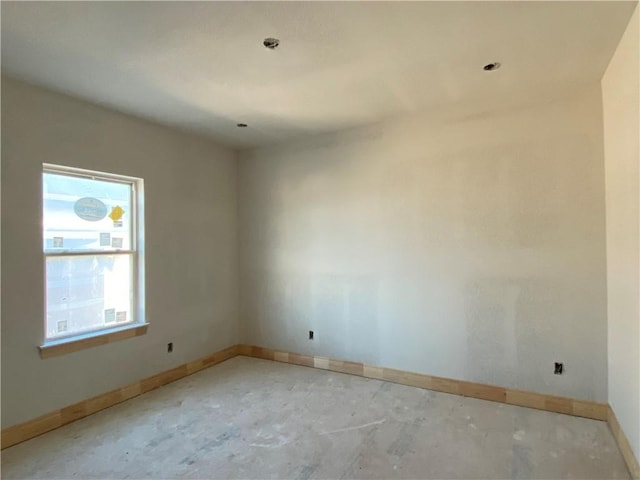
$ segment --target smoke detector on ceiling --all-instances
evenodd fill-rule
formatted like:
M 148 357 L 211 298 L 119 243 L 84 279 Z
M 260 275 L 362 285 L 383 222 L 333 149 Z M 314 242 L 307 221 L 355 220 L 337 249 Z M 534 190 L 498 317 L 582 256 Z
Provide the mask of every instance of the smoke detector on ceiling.
M 269 37 L 270 38 L 265 38 L 263 42 L 263 45 L 268 49 L 274 50 L 279 46 L 280 42 L 279 40 L 275 38 Z

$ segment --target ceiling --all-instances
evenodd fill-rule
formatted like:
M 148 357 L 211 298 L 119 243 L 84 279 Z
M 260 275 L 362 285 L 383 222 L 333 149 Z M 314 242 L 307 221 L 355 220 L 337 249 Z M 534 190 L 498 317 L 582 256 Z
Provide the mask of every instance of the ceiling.
M 151 120 L 212 137 L 223 144 L 237 148 L 256 147 L 307 134 L 339 130 L 441 105 L 502 97 L 519 101 L 542 93 L 600 80 L 637 2 L 306 2 L 2 2 L 2 73 Z M 262 44 L 264 37 L 277 37 L 282 42 L 277 50 L 268 50 Z M 493 72 L 482 71 L 484 63 L 502 62 L 502 68 Z M 240 122 L 249 124 L 248 128 L 236 128 Z

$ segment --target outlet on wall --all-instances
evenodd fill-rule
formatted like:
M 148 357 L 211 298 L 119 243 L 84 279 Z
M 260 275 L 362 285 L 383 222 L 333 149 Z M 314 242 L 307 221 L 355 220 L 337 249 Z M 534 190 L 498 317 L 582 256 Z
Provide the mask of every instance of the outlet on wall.
M 314 332 L 315 331 L 311 330 L 310 329 L 308 337 L 310 341 L 311 340 L 314 340 Z
M 173 352 L 173 342 L 171 342 L 167 344 L 167 352 L 169 353 Z
M 559 375 L 563 374 L 564 370 L 563 363 L 555 362 L 554 373 L 554 374 Z

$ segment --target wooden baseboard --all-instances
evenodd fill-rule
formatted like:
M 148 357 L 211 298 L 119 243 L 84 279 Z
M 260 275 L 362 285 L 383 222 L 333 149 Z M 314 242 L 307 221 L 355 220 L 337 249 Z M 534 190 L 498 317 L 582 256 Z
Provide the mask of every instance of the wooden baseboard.
M 635 479 L 640 479 L 640 464 L 633 451 L 624 432 L 621 427 L 614 412 L 610 406 L 608 408 L 608 423 L 614 437 L 624 458 L 632 478 Z
M 326 357 L 312 356 L 275 350 L 261 347 L 246 345 L 238 345 L 238 354 L 253 357 L 334 371 L 442 392 L 554 412 L 605 421 L 608 417 L 608 405 L 599 403 L 512 389 L 508 388 L 438 377 L 388 368 L 367 365 L 362 363 L 331 359 Z
M 607 421 L 623 456 L 633 479 L 640 479 L 640 465 L 611 407 L 607 404 L 555 396 L 439 377 L 369 365 L 361 363 L 280 351 L 262 347 L 247 345 L 238 345 L 237 352 L 241 355 L 339 372 L 437 391 L 548 411 L 599 420 Z
M 640 478 L 640 468 L 626 437 L 609 405 L 549 395 L 439 377 L 318 356 L 312 356 L 247 345 L 235 345 L 213 354 L 109 392 L 49 413 L 32 420 L 6 428 L 1 433 L 1 449 L 7 448 L 152 390 L 239 355 L 276 361 L 365 377 L 442 392 L 594 419 L 608 422 L 633 478 Z
M 237 346 L 235 345 L 210 355 L 196 360 L 117 389 L 77 403 L 41 416 L 35 419 L 3 429 L 1 433 L 1 448 L 4 449 L 52 430 L 152 390 L 192 374 L 203 369 L 222 362 L 237 355 Z

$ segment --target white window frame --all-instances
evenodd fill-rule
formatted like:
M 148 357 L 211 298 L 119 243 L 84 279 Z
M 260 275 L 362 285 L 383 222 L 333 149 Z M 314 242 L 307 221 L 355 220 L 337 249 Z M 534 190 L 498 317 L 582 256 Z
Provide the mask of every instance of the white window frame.
M 125 184 L 130 186 L 131 229 L 129 249 L 75 251 L 57 248 L 53 251 L 42 246 L 44 272 L 46 272 L 48 258 L 54 257 L 127 255 L 132 259 L 131 277 L 132 293 L 131 307 L 133 319 L 125 324 L 104 327 L 93 330 L 51 338 L 47 338 L 47 285 L 46 274 L 44 280 L 44 300 L 43 343 L 40 348 L 42 358 L 66 353 L 140 335 L 146 332 L 144 284 L 144 202 L 143 179 L 139 178 L 66 166 L 43 163 L 41 175 L 45 173 Z M 44 233 L 44 207 L 41 206 L 43 218 L 41 233 Z M 96 343 L 95 338 L 102 336 L 108 337 Z M 69 347 L 75 341 L 78 345 Z M 130 329 L 135 334 L 127 334 Z

